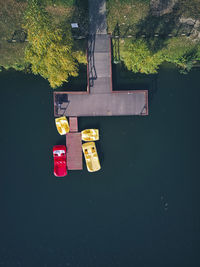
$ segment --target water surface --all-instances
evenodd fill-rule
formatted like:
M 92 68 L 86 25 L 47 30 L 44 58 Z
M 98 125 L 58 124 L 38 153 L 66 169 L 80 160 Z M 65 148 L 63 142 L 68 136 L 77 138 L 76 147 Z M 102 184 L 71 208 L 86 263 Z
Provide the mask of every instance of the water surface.
M 65 137 L 57 135 L 53 114 L 53 96 L 47 82 L 37 77 L 12 72 L 0 74 L 1 146 L 0 205 L 0 267 L 62 267 L 66 266 L 79 267 L 180 267 L 187 266 L 200 267 L 199 251 L 200 247 L 200 216 L 199 212 L 200 194 L 199 165 L 200 132 L 199 119 L 200 113 L 199 109 L 200 91 L 199 85 L 200 69 L 194 69 L 189 75 L 181 75 L 174 69 L 165 67 L 160 70 L 156 80 L 156 90 L 150 94 L 149 117 L 130 117 L 80 118 L 79 129 L 98 127 L 100 131 L 100 140 L 97 145 L 102 167 L 102 171 L 92 174 L 87 172 L 85 166 L 83 171 L 71 172 L 65 179 L 56 179 L 53 175 L 52 145 L 65 143 Z

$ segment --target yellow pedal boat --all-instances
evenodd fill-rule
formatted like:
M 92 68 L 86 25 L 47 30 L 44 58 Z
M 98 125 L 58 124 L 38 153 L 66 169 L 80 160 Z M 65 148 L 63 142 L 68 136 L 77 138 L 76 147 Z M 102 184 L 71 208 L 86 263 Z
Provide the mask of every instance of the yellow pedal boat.
M 84 143 L 82 146 L 82 148 L 85 158 L 87 169 L 90 172 L 95 172 L 101 169 L 101 168 L 97 152 L 96 147 L 94 142 L 90 142 L 88 143 Z
M 69 124 L 67 119 L 64 115 L 63 117 L 56 118 L 55 121 L 57 129 L 60 135 L 64 135 L 69 132 Z
M 99 140 L 99 130 L 97 129 L 86 129 L 81 132 L 82 140 L 85 141 L 95 141 Z

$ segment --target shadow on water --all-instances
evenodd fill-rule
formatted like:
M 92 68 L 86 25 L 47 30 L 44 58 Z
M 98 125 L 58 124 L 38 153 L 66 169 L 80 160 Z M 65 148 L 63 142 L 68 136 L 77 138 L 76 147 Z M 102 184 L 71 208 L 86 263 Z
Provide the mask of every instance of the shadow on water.
M 78 77 L 74 77 L 70 76 L 67 83 L 66 82 L 60 87 L 55 89 L 55 91 L 87 91 L 87 65 L 85 64 L 80 64 L 79 67 L 79 72 Z
M 149 103 L 152 100 L 158 89 L 157 84 L 157 82 L 158 74 L 153 74 L 149 75 L 137 73 L 137 74 L 132 72 L 127 69 L 123 63 L 124 62 L 121 62 L 117 64 L 112 64 L 112 68 L 113 86 L 113 90 L 115 91 L 138 90 L 148 90 L 149 96 Z
M 102 145 L 97 141 L 95 142 L 98 155 L 100 160 L 101 168 L 103 168 L 105 159 L 105 155 L 103 151 Z

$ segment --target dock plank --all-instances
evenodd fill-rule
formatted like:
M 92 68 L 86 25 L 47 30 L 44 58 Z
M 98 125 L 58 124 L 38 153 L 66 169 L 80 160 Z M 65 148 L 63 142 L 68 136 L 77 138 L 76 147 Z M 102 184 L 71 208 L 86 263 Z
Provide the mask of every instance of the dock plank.
M 69 117 L 69 122 L 70 132 L 78 132 L 78 121 L 77 117 Z
M 78 95 L 69 95 L 69 102 L 66 109 L 62 108 L 61 104 L 61 109 L 57 109 L 57 117 L 61 111 L 62 115 L 64 109 L 64 116 L 78 116 L 76 117 L 85 116 L 112 116 L 135 115 L 148 115 L 148 91 L 133 91 L 130 93 L 123 92 L 117 93 L 104 93 L 100 94 Z
M 75 132 L 77 133 L 67 133 L 66 136 L 67 155 L 67 166 L 68 170 L 82 170 L 83 168 L 82 152 L 82 148 L 81 133 Z

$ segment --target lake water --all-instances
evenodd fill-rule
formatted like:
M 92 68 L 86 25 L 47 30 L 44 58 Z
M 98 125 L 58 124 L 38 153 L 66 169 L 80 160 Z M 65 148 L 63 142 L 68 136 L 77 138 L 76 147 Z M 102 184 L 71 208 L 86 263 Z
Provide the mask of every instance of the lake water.
M 200 267 L 199 251 L 200 247 L 200 178 L 199 171 L 200 125 L 199 121 L 200 111 L 199 107 L 200 97 L 200 69 L 194 69 L 189 75 L 181 75 L 174 69 L 165 67 L 160 70 L 156 80 L 156 91 L 150 95 L 149 117 L 133 117 L 79 118 L 79 129 L 98 127 L 100 131 L 100 140 L 97 145 L 102 167 L 102 171 L 91 174 L 87 170 L 70 172 L 64 179 L 58 179 L 53 176 L 52 146 L 58 144 L 65 144 L 65 137 L 58 135 L 54 124 L 52 91 L 44 79 L 12 72 L 8 73 L 0 73 L 1 145 L 0 204 L 0 267 L 118 267 Z

